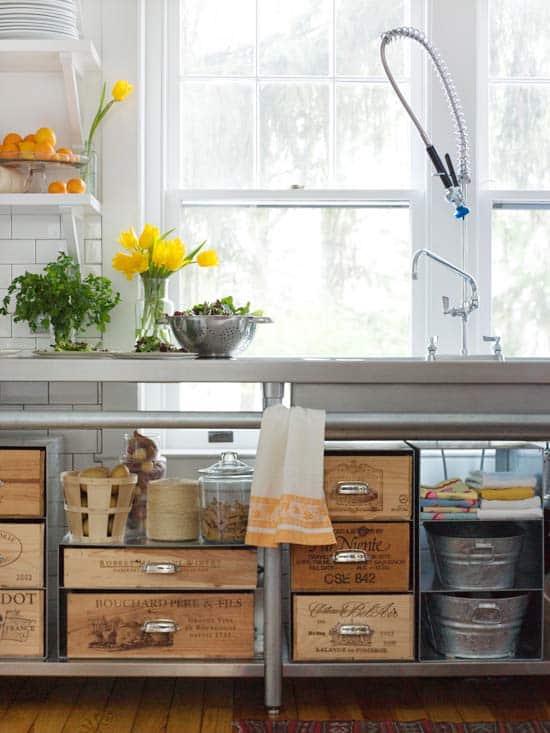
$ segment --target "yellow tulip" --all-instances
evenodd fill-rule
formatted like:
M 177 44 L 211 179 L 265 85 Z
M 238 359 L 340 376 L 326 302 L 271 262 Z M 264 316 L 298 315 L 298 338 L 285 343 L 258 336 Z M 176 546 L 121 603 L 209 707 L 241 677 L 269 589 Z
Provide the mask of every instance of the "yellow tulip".
M 160 235 L 159 228 L 150 224 L 146 223 L 141 234 L 139 238 L 139 246 L 143 249 L 151 249 Z
M 120 252 L 115 254 L 112 260 L 112 267 L 116 270 L 124 273 L 128 280 L 131 280 L 135 274 L 147 271 L 149 266 L 149 263 L 147 254 L 137 251 L 136 251 L 129 255 Z
M 125 249 L 129 250 L 133 250 L 137 248 L 139 242 L 135 231 L 132 225 L 128 231 L 121 231 L 118 241 Z
M 196 259 L 198 265 L 202 267 L 208 267 L 215 266 L 219 265 L 219 261 L 218 256 L 216 250 L 211 249 L 199 252 Z
M 172 272 L 179 270 L 183 266 L 185 257 L 185 247 L 179 238 L 171 240 L 160 240 L 155 243 L 151 258 L 154 265 L 160 269 L 166 269 Z
M 133 85 L 126 80 L 118 80 L 114 85 L 112 89 L 112 96 L 114 100 L 118 102 L 122 101 L 130 94 L 133 89 Z

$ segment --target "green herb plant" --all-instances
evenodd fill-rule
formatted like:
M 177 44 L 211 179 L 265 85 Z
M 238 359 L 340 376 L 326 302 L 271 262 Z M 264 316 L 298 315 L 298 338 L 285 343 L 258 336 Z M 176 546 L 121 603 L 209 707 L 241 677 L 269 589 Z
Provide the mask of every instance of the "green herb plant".
M 198 304 L 187 310 L 183 311 L 176 311 L 174 315 L 236 315 L 243 316 L 247 315 L 254 316 L 263 316 L 262 310 L 250 311 L 250 301 L 243 306 L 235 306 L 233 296 L 227 296 L 212 302 L 206 302 Z
M 38 274 L 26 272 L 12 281 L 0 308 L 0 315 L 8 316 L 11 299 L 15 299 L 15 309 L 12 315 L 15 322 L 27 321 L 32 332 L 43 331 L 52 328 L 54 335 L 54 347 L 56 351 L 89 351 L 93 348 L 85 341 L 76 341 L 74 337 L 89 327 L 95 327 L 102 336 L 110 319 L 111 310 L 120 302 L 120 293 L 113 293 L 111 281 L 107 278 L 89 274 L 83 279 L 78 265 L 72 257 L 60 252 L 56 260 L 46 265 L 42 274 Z

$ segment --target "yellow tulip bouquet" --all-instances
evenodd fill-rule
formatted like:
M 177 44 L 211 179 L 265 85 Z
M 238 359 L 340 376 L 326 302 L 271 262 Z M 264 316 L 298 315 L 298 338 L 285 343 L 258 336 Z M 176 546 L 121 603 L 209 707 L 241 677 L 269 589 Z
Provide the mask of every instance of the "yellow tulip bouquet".
M 219 265 L 217 252 L 213 249 L 204 250 L 205 240 L 191 251 L 187 252 L 185 244 L 177 237 L 169 239 L 173 229 L 161 234 L 159 228 L 146 223 L 139 237 L 132 226 L 128 231 L 121 231 L 118 242 L 127 252 L 117 252 L 112 259 L 112 267 L 123 274 L 131 281 L 135 275 L 139 275 L 143 286 L 143 299 L 138 316 L 138 325 L 136 331 L 137 349 L 151 351 L 166 350 L 172 342 L 170 331 L 161 322 L 166 309 L 165 305 L 168 278 L 174 273 L 190 265 L 196 264 L 201 267 L 210 267 Z

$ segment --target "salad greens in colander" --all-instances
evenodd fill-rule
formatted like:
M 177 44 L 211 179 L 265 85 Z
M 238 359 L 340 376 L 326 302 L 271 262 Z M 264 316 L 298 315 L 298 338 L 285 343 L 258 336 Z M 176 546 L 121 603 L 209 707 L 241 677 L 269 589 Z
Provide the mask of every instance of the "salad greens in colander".
M 259 317 L 263 315 L 263 311 L 259 310 L 251 311 L 249 302 L 242 306 L 235 306 L 233 296 L 227 296 L 212 302 L 206 302 L 194 305 L 192 308 L 182 311 L 175 311 L 174 316 L 211 315 L 226 315 L 249 316 Z

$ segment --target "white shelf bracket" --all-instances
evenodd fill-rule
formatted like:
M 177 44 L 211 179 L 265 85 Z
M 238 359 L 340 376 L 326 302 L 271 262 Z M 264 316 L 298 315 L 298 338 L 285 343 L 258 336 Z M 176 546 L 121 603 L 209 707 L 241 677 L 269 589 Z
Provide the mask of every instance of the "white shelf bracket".
M 69 255 L 73 257 L 76 262 L 80 265 L 82 264 L 81 251 L 79 244 L 79 236 L 77 218 L 75 211 L 71 209 L 62 211 L 61 216 L 62 236 L 67 242 L 67 250 Z
M 71 137 L 71 145 L 74 147 L 82 146 L 84 142 L 81 118 L 76 66 L 73 54 L 68 52 L 60 52 L 59 57 L 60 65 L 62 70 L 64 83 L 68 118 Z

